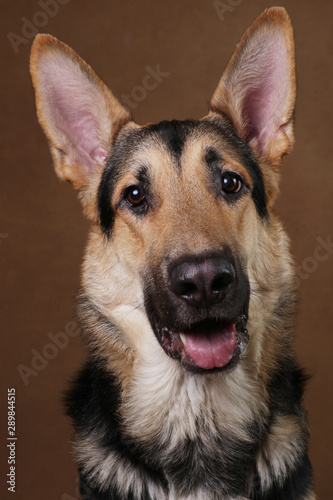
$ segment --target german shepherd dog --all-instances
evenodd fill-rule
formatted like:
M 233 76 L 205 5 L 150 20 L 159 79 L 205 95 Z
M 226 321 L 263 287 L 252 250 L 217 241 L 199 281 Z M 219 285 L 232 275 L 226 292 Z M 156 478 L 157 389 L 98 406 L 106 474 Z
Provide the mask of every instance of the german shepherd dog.
M 305 378 L 294 359 L 293 334 L 295 311 L 295 278 L 288 240 L 273 208 L 278 192 L 281 157 L 292 150 L 295 91 L 294 43 L 291 23 L 283 7 L 267 9 L 244 34 L 212 98 L 208 114 L 201 120 L 169 121 L 141 126 L 134 123 L 130 115 L 95 73 L 73 50 L 49 35 L 38 35 L 32 47 L 31 68 L 39 120 L 49 140 L 56 173 L 76 187 L 91 228 L 83 266 L 83 284 L 78 303 L 78 313 L 88 357 L 84 368 L 67 394 L 68 413 L 73 419 L 82 498 L 92 500 L 313 500 L 312 472 L 307 450 L 308 427 L 302 399 Z

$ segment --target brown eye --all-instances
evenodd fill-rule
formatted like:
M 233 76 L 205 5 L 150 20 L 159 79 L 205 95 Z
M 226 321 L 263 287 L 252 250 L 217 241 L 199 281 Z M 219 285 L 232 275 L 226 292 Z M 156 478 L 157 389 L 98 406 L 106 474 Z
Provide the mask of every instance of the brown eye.
M 145 202 L 145 197 L 143 191 L 140 187 L 141 186 L 134 185 L 126 189 L 124 197 L 128 204 L 133 208 L 138 207 L 144 204 Z
M 223 174 L 222 179 L 222 190 L 226 193 L 237 193 L 241 190 L 242 186 L 242 182 L 241 178 L 237 175 L 231 172 L 227 172 Z

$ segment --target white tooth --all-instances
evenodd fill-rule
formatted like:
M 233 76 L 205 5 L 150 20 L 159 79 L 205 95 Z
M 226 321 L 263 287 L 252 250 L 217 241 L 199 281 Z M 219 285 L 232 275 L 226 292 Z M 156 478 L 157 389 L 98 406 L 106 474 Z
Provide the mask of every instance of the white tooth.
M 181 333 L 180 332 L 180 337 L 184 345 L 185 347 L 186 345 L 186 338 L 185 334 Z

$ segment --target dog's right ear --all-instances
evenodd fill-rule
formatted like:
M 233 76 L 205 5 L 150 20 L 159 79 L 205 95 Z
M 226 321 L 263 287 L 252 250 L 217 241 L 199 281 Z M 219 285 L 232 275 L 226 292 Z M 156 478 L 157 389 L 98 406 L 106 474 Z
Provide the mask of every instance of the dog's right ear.
M 44 130 L 49 141 L 56 172 L 61 179 L 70 181 L 76 189 L 83 190 L 89 186 L 91 180 L 99 176 L 110 154 L 112 141 L 120 128 L 130 121 L 130 115 L 116 99 L 108 88 L 93 71 L 71 48 L 49 35 L 37 35 L 32 47 L 30 62 L 30 69 L 36 97 L 37 112 L 39 121 Z

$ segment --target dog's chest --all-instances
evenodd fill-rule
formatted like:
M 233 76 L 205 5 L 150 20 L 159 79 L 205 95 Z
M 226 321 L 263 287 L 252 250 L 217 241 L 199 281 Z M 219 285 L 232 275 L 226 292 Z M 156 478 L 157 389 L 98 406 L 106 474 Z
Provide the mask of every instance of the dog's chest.
M 215 435 L 227 434 L 236 436 L 240 439 L 248 440 L 249 436 L 248 426 L 266 411 L 262 393 L 262 387 L 256 375 L 247 365 L 250 361 L 244 358 L 241 366 L 226 375 L 222 373 L 218 373 L 207 376 L 197 376 L 182 370 L 178 363 L 167 357 L 155 339 L 146 342 L 146 349 L 134 367 L 132 377 L 121 403 L 120 410 L 125 430 L 134 437 L 141 440 L 143 436 L 149 436 L 150 441 L 154 436 L 159 437 L 161 442 L 167 442 L 166 436 L 174 436 L 177 442 L 182 439 L 196 439 L 204 436 L 208 433 Z
M 174 361 L 167 359 L 163 352 L 163 357 L 153 364 L 146 359 L 146 363 L 138 364 L 132 384 L 121 407 L 125 433 L 138 446 L 148 463 L 158 464 L 166 478 L 169 486 L 178 492 L 176 498 L 180 498 L 197 490 L 202 484 L 206 484 L 209 491 L 221 493 L 225 489 L 226 494 L 231 491 L 244 493 L 249 472 L 254 462 L 259 443 L 260 430 L 256 428 L 256 422 L 264 410 L 258 406 L 257 392 L 260 390 L 254 380 L 247 378 L 245 370 L 240 370 L 227 380 L 223 377 L 217 375 L 210 378 L 195 377 L 191 374 L 176 370 Z

